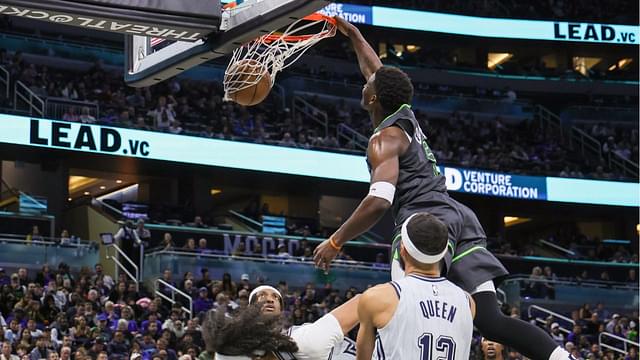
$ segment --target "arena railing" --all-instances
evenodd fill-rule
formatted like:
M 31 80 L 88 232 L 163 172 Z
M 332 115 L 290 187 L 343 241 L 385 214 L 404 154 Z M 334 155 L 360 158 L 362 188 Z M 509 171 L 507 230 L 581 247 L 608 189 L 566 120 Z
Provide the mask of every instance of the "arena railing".
M 224 273 L 230 273 L 233 279 L 240 279 L 241 274 L 249 274 L 253 281 L 261 280 L 273 284 L 279 281 L 286 281 L 291 287 L 303 287 L 309 282 L 322 284 L 331 283 L 334 288 L 345 289 L 353 286 L 365 290 L 368 286 L 390 281 L 389 264 L 379 264 L 345 260 L 337 260 L 333 262 L 328 273 L 316 268 L 311 258 L 307 258 L 288 256 L 284 257 L 274 256 L 241 256 L 210 252 L 207 253 L 159 249 L 145 254 L 145 273 L 148 279 L 159 276 L 164 270 L 168 269 L 174 274 L 183 274 L 187 272 L 198 273 L 204 268 L 208 269 L 212 278 L 221 278 Z
M 626 338 L 624 338 L 608 332 L 603 332 L 598 334 L 598 342 L 600 347 L 604 348 L 620 353 L 624 355 L 628 355 L 629 346 L 635 346 L 636 348 L 640 348 L 640 343 L 632 341 Z M 622 348 L 614 346 L 610 343 L 617 343 L 622 343 Z M 608 341 L 607 339 L 613 339 Z
M 574 105 L 564 108 L 560 114 L 561 118 L 571 120 L 573 123 L 585 126 L 603 123 L 607 125 L 622 126 L 637 125 L 638 111 L 638 107 L 609 106 L 586 105 Z
M 338 140 L 342 139 L 347 141 L 352 144 L 357 148 L 363 151 L 367 150 L 369 138 L 363 135 L 359 132 L 353 129 L 344 123 L 339 123 L 336 128 L 336 136 Z
M 580 306 L 585 303 L 597 303 L 606 300 L 607 306 L 612 309 L 618 309 L 622 311 L 630 311 L 638 306 L 638 285 L 615 282 L 562 280 L 530 279 L 522 274 L 507 278 L 499 286 L 505 291 L 509 305 L 519 307 L 526 306 L 532 304 L 549 306 L 563 311 Z
M 610 151 L 606 159 L 602 156 L 602 143 L 574 125 L 567 127 L 563 125 L 562 120 L 558 115 L 540 105 L 536 105 L 536 115 L 541 122 L 552 129 L 546 133 L 557 133 L 565 144 L 571 149 L 580 151 L 583 156 L 595 156 L 599 159 L 603 159 L 607 161 L 610 167 L 620 170 L 624 174 L 633 178 L 637 177 L 639 168 L 638 165 L 624 158 L 617 154 Z
M 189 315 L 190 320 L 193 316 L 193 301 L 192 297 L 187 294 L 174 286 L 163 280 L 159 278 L 154 280 L 154 294 L 171 303 L 172 305 L 177 303 L 175 296 L 177 294 L 183 297 L 188 301 L 189 307 L 187 308 L 180 302 L 181 309 Z M 165 288 L 170 290 L 170 296 L 168 296 L 160 290 L 160 285 Z
M 99 253 L 97 243 L 76 238 L 63 239 L 43 236 L 39 236 L 29 241 L 24 234 L 10 234 L 2 233 L 0 236 L 0 266 L 7 268 L 12 268 L 25 267 L 35 270 L 40 270 L 40 266 L 47 264 L 55 266 L 63 262 L 68 264 L 72 267 L 78 269 L 85 266 L 90 268 L 99 262 Z
M 2 66 L 0 66 L 0 84 L 3 88 L 0 88 L 4 94 L 5 99 L 9 99 L 10 91 L 10 75 L 9 71 Z
M 324 130 L 324 137 L 328 136 L 329 132 L 329 125 L 328 116 L 326 112 L 314 106 L 299 96 L 294 95 L 292 102 L 293 115 L 295 116 L 300 113 L 312 120 L 321 126 Z
M 528 308 L 528 315 L 530 319 L 535 319 L 536 323 L 540 324 L 544 326 L 547 325 L 546 317 L 551 316 L 558 322 L 560 330 L 561 331 L 568 334 L 573 330 L 573 326 L 576 323 L 570 318 L 552 311 L 543 307 L 536 305 L 530 305 Z M 534 317 L 533 312 L 537 311 L 547 315 L 545 318 L 538 317 Z M 564 325 L 568 324 L 572 325 L 569 328 Z
M 45 102 L 46 116 L 55 119 L 63 119 L 64 114 L 72 108 L 77 108 L 76 115 L 80 117 L 81 109 L 85 107 L 89 109 L 89 114 L 95 117 L 96 121 L 100 118 L 100 110 L 98 102 L 81 101 L 71 100 L 65 98 L 55 97 L 46 97 Z
M 105 251 L 105 258 L 113 261 L 116 266 L 117 270 L 124 272 L 136 285 L 136 291 L 140 290 L 139 289 L 140 275 L 140 271 L 138 265 L 126 255 L 126 253 L 115 244 L 111 244 L 106 246 Z M 124 263 L 120 261 L 120 258 L 125 260 L 133 269 L 133 275 Z M 113 255 L 109 253 L 112 248 L 114 250 Z
M 16 81 L 14 88 L 14 109 L 17 111 L 24 111 L 28 113 L 32 116 L 37 116 L 44 117 L 45 111 L 45 102 L 36 94 L 28 87 L 20 81 Z M 20 106 L 20 102 L 24 103 L 26 109 Z
M 565 254 L 568 256 L 573 256 L 577 255 L 572 251 L 550 242 L 542 239 L 541 238 L 538 242 L 544 245 L 548 246 Z

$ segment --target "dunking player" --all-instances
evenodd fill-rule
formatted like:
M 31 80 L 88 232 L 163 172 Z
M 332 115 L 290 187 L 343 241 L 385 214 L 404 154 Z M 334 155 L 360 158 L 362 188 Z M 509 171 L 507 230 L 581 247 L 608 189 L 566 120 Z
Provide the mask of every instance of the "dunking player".
M 344 336 L 358 323 L 357 308 L 360 296 L 356 296 L 313 323 L 295 326 L 283 331 L 282 324 L 282 314 L 283 300 L 279 291 L 271 286 L 259 286 L 250 293 L 249 300 L 250 307 L 233 319 L 222 317 L 211 312 L 207 314 L 203 332 L 207 350 L 216 352 L 216 359 L 243 359 L 259 357 L 264 360 L 279 359 L 287 359 L 324 360 L 329 359 L 346 360 L 355 358 L 355 343 Z M 260 314 L 255 311 L 256 305 Z
M 317 247 L 314 253 L 316 265 L 327 270 L 341 247 L 348 241 L 370 229 L 391 206 L 396 225 L 401 224 L 412 214 L 418 212 L 429 212 L 448 225 L 450 251 L 444 257 L 443 272 L 449 280 L 471 294 L 476 303 L 477 313 L 474 323 L 485 337 L 512 347 L 528 357 L 537 360 L 552 360 L 569 359 L 569 354 L 555 343 L 544 331 L 523 321 L 505 316 L 500 311 L 497 302 L 494 282 L 507 274 L 506 268 L 486 249 L 486 236 L 474 213 L 467 207 L 451 198 L 447 194 L 444 177 L 440 175 L 435 158 L 421 129 L 410 107 L 413 95 L 413 89 L 410 78 L 398 68 L 384 66 L 357 28 L 340 18 L 336 18 L 340 32 L 349 37 L 356 53 L 360 69 L 366 80 L 362 93 L 361 105 L 369 112 L 375 131 L 369 142 L 367 156 L 371 174 L 371 184 L 369 193 L 350 217 L 332 236 Z M 400 235 L 395 234 L 392 249 L 392 279 L 397 280 L 403 276 L 403 265 L 398 253 Z
M 402 224 L 399 256 L 404 260 L 406 276 L 400 279 L 368 289 L 361 297 L 358 308 L 360 324 L 357 340 L 357 360 L 370 360 L 374 351 L 377 332 L 380 340 L 378 351 L 383 351 L 378 358 L 401 359 L 469 359 L 470 347 L 472 339 L 474 303 L 467 293 L 440 275 L 440 263 L 447 251 L 448 243 L 448 230 L 446 225 L 430 213 L 414 213 Z

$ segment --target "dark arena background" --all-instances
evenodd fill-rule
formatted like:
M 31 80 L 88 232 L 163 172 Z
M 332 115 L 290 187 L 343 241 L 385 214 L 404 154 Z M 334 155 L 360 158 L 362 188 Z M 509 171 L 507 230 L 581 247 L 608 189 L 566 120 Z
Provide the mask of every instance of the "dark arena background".
M 119 11 L 109 27 L 99 19 L 65 18 L 46 11 L 46 1 L 27 11 L 23 1 L 0 1 L 0 317 L 3 360 L 74 359 L 211 360 L 200 331 L 205 313 L 212 308 L 234 315 L 247 306 L 249 291 L 264 283 L 282 291 L 287 326 L 312 322 L 373 285 L 389 281 L 390 248 L 395 225 L 389 211 L 376 226 L 344 246 L 328 273 L 314 267 L 314 249 L 344 223 L 369 190 L 370 177 L 364 155 L 375 126 L 359 103 L 364 82 L 350 40 L 341 33 L 318 42 L 278 75 L 266 100 L 249 108 L 225 100 L 223 80 L 231 49 L 262 33 L 242 38 L 246 31 L 259 31 L 249 23 L 231 41 L 216 33 L 222 4 L 212 1 L 217 10 L 182 28 L 149 31 L 149 23 L 165 21 L 160 15 L 113 30 Z M 411 77 L 415 91 L 412 108 L 427 138 L 451 196 L 475 211 L 488 237 L 487 247 L 511 273 L 496 290 L 503 313 L 539 326 L 577 359 L 638 360 L 639 183 L 638 178 L 639 25 L 637 0 L 601 1 L 398 0 L 347 0 L 322 6 L 322 14 L 341 17 L 357 26 L 384 64 L 400 68 Z M 188 37 L 213 49 L 182 68 L 183 61 L 148 77 L 126 38 L 154 35 L 145 62 Z M 517 350 L 495 344 L 488 351 L 476 330 L 471 347 L 471 359 L 525 359 Z

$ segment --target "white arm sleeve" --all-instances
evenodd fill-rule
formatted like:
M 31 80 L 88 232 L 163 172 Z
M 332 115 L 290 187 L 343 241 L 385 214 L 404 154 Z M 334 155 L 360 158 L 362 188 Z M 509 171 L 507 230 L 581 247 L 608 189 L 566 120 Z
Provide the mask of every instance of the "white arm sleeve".
M 298 346 L 299 350 L 294 354 L 296 359 L 305 360 L 320 360 L 327 359 L 333 348 L 343 340 L 342 328 L 336 318 L 331 314 L 327 314 L 315 322 L 303 325 L 292 330 L 290 335 L 294 340 Z

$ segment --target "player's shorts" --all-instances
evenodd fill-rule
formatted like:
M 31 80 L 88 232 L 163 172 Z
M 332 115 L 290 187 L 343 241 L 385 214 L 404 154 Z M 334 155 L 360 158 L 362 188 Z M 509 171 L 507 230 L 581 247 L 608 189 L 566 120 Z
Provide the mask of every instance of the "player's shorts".
M 447 225 L 449 234 L 448 245 L 449 250 L 445 256 L 442 272 L 450 281 L 470 293 L 481 284 L 493 280 L 497 284 L 509 273 L 494 255 L 486 249 L 486 236 L 476 216 L 471 209 L 453 199 L 446 193 L 432 192 L 429 200 L 422 203 L 420 207 L 411 209 L 411 214 L 404 214 L 406 218 L 413 213 L 422 212 L 431 213 Z M 399 255 L 401 225 L 398 225 L 395 230 L 392 245 L 391 262 L 392 280 L 396 280 L 404 276 L 402 260 Z

